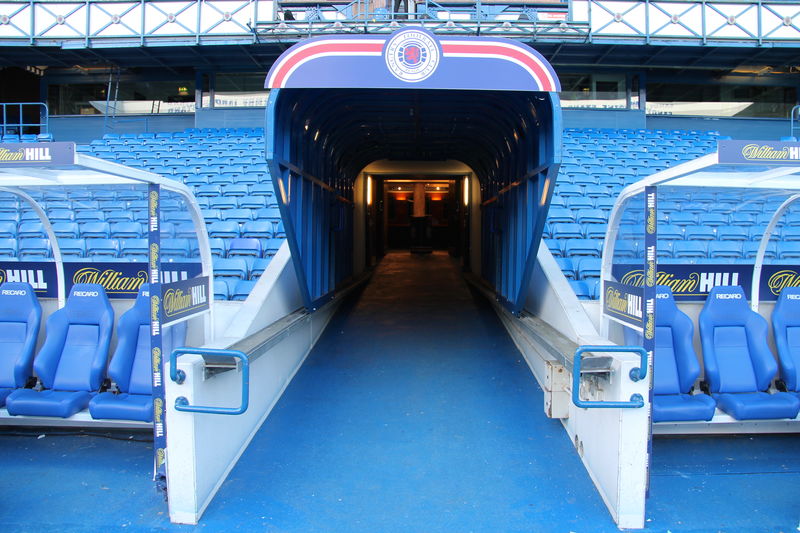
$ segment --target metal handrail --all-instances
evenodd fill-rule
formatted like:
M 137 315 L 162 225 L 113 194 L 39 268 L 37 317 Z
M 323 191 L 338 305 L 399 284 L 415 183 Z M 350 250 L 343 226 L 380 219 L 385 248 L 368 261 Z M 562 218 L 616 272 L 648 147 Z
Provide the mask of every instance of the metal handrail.
M 795 132 L 796 130 L 800 131 L 800 105 L 795 105 L 790 112 L 790 136 L 796 138 Z
M 240 407 L 235 408 L 208 406 L 196 406 L 190 405 L 188 399 L 183 396 L 176 398 L 175 405 L 175 411 L 211 414 L 236 415 L 242 414 L 247 410 L 249 403 L 249 357 L 244 353 L 237 350 L 228 350 L 201 348 L 180 348 L 173 351 L 170 355 L 170 378 L 174 383 L 182 384 L 186 378 L 185 373 L 177 368 L 177 360 L 181 355 L 194 354 L 203 356 L 226 357 L 235 358 L 241 360 L 242 378 L 242 395 Z
M 609 353 L 632 352 L 640 354 L 640 367 L 631 369 L 630 377 L 634 382 L 644 379 L 647 374 L 647 353 L 642 346 L 595 346 L 589 345 L 579 347 L 575 352 L 573 359 L 573 368 L 572 401 L 577 407 L 586 408 L 642 408 L 644 404 L 643 396 L 637 393 L 632 395 L 629 401 L 586 401 L 580 399 L 580 388 L 582 356 L 584 352 L 601 352 Z
M 29 127 L 39 128 L 38 133 L 43 134 L 49 133 L 49 112 L 47 104 L 42 102 L 12 102 L 0 103 L 0 109 L 2 112 L 2 124 L 0 124 L 0 128 L 2 128 L 2 135 L 6 135 L 8 130 L 16 128 L 18 136 L 24 134 L 24 128 Z M 28 123 L 24 121 L 24 107 L 33 106 L 39 108 L 39 121 Z M 18 122 L 10 122 L 9 115 L 9 108 L 16 108 L 18 115 Z

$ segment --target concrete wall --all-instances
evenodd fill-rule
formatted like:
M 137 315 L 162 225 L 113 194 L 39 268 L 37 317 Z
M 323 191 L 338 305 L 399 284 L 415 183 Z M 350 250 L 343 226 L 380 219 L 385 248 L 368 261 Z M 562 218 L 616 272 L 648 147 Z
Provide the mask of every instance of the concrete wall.
M 77 116 L 55 116 L 49 118 L 50 130 L 56 141 L 72 141 L 82 144 L 86 144 L 95 139 L 100 139 L 106 133 L 135 133 L 148 132 L 179 131 L 195 126 L 195 116 L 191 114 L 174 115 L 136 115 L 119 117 L 113 122 L 113 126 L 106 129 L 106 125 L 112 126 L 112 120 L 106 121 L 103 115 Z
M 727 135 L 735 139 L 776 140 L 789 135 L 790 127 L 790 122 L 786 119 L 729 118 L 719 118 L 656 116 L 647 116 L 647 128 L 654 129 L 707 130 L 719 131 L 723 135 Z

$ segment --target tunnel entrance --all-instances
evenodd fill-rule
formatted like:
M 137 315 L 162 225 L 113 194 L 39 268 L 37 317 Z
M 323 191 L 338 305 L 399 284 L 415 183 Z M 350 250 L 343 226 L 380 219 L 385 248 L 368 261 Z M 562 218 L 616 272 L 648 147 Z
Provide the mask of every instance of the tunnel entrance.
M 434 251 L 443 251 L 455 258 L 465 258 L 468 247 L 468 205 L 465 201 L 464 191 L 469 185 L 469 178 L 465 176 L 433 176 L 423 179 L 411 176 L 390 176 L 382 177 L 370 174 L 367 178 L 372 181 L 374 206 L 368 206 L 368 215 L 374 219 L 374 242 L 368 246 L 374 248 L 377 256 L 382 256 L 391 251 L 408 251 L 414 253 L 430 253 Z
M 440 37 L 413 26 L 386 36 L 338 36 L 307 40 L 289 49 L 274 64 L 265 83 L 270 92 L 267 115 L 267 157 L 305 306 L 312 312 L 334 296 L 336 290 L 373 264 L 372 258 L 395 246 L 404 245 L 405 225 L 394 217 L 394 229 L 390 240 L 388 210 L 403 209 L 394 200 L 384 199 L 386 175 L 373 177 L 364 170 L 376 161 L 440 162 L 454 160 L 467 166 L 477 187 L 469 197 L 469 208 L 477 206 L 478 225 L 472 233 L 480 239 L 480 255 L 471 265 L 494 288 L 499 301 L 516 314 L 522 310 L 560 160 L 561 121 L 556 73 L 541 55 L 517 41 L 492 38 Z M 421 200 L 416 203 L 416 216 L 432 218 L 410 222 L 408 240 L 430 233 L 430 240 L 416 249 L 447 248 L 457 255 L 463 248 L 456 220 L 445 222 L 452 212 L 433 204 L 422 210 Z M 372 226 L 367 217 L 366 240 L 363 236 L 364 216 L 376 209 L 374 199 L 383 211 Z M 441 177 L 456 186 L 454 177 Z

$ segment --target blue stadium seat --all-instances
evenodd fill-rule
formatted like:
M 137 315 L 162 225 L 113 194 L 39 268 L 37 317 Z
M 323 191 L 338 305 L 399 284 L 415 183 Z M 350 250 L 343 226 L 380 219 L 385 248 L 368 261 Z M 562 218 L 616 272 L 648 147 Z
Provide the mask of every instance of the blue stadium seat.
M 126 222 L 134 222 L 134 213 L 131 211 L 118 209 L 120 210 L 115 210 L 105 212 L 104 220 L 110 224 Z
M 557 264 L 564 275 L 567 279 L 572 280 L 576 279 L 577 275 L 576 276 L 575 268 L 573 262 L 571 258 L 564 258 L 560 257 L 555 259 Z
M 224 210 L 237 209 L 238 207 L 238 199 L 235 197 L 221 197 L 213 197 L 209 198 L 209 208 L 214 209 Z
M 552 224 L 561 223 L 576 223 L 575 214 L 573 210 L 562 207 L 551 207 L 548 212 L 547 220 Z
M 698 218 L 701 225 L 713 227 L 728 226 L 729 224 L 729 217 L 725 214 L 714 212 L 700 214 Z
M 590 257 L 583 257 L 579 259 L 577 268 L 578 278 L 583 280 L 592 279 L 599 279 L 601 276 L 601 270 L 602 262 L 600 258 Z
M 746 242 L 742 244 L 742 249 L 743 257 L 747 259 L 755 259 L 760 243 L 756 241 L 751 242 Z M 777 243 L 770 240 L 765 251 L 765 259 L 777 259 Z
M 30 260 L 45 259 L 49 258 L 51 253 L 50 244 L 49 239 L 33 238 L 27 238 L 18 240 L 18 256 L 20 260 Z
M 608 228 L 607 224 L 588 224 L 585 229 L 586 233 L 586 238 L 591 239 L 604 239 Z
M 750 240 L 749 231 L 747 227 L 739 226 L 728 226 L 726 227 L 720 227 L 716 229 L 717 237 L 721 241 L 737 241 L 741 242 Z
M 32 287 L 27 283 L 17 283 L 7 282 L 0 285 L 0 348 L 0 407 L 4 406 L 6 398 L 15 390 L 25 387 L 33 374 L 32 369 L 36 344 L 42 315 L 41 307 Z
M 551 225 L 551 237 L 555 239 L 581 239 L 585 237 L 582 225 L 575 223 L 557 223 Z
M 780 370 L 780 376 L 787 390 L 796 393 L 800 393 L 800 287 L 785 287 L 780 293 L 772 314 L 772 323 Z
M 117 346 L 108 367 L 108 374 L 118 391 L 102 392 L 90 400 L 89 409 L 91 416 L 96 419 L 116 419 L 152 422 L 153 411 L 152 390 L 152 363 L 150 347 L 150 315 L 149 284 L 144 284 L 140 289 L 133 307 L 124 313 L 120 318 L 117 325 Z M 173 326 L 164 328 L 162 332 L 162 353 L 169 354 L 172 350 L 185 344 L 186 323 L 182 322 Z
M 601 257 L 602 242 L 596 240 L 586 239 L 567 239 L 564 248 L 564 256 L 569 257 L 587 256 L 594 257 Z
M 628 258 L 636 258 L 638 254 L 637 244 L 634 242 L 626 240 L 620 240 L 615 243 L 614 248 L 614 255 L 615 259 Z
M 236 283 L 235 288 L 230 298 L 235 301 L 241 301 L 245 300 L 250 293 L 257 282 L 256 280 L 241 280 Z
M 250 238 L 267 239 L 272 237 L 273 231 L 273 225 L 271 222 L 262 220 L 255 220 L 253 221 L 248 221 L 243 224 L 241 228 L 241 236 L 245 238 Z
M 0 238 L 16 238 L 17 234 L 17 224 L 13 222 L 7 222 L 3 221 L 5 222 L 0 222 Z
M 750 309 L 743 289 L 738 286 L 717 286 L 712 289 L 700 314 L 699 321 L 706 379 L 712 394 L 720 408 L 738 420 L 757 419 L 795 418 L 800 410 L 800 398 L 793 394 L 782 392 L 771 394 L 767 392 L 779 368 L 767 344 L 767 323 L 760 315 Z
M 87 239 L 86 242 L 87 249 L 86 256 L 99 260 L 112 259 L 118 257 L 118 241 L 114 239 Z
M 124 239 L 119 242 L 119 256 L 132 260 L 142 260 L 147 261 L 149 257 L 149 243 L 148 239 L 142 238 L 127 238 L 129 239 Z
M 706 258 L 708 253 L 704 242 L 700 241 L 678 241 L 673 243 L 673 258 L 690 259 Z
M 778 259 L 784 260 L 791 259 L 800 259 L 800 241 L 788 242 L 779 241 L 777 244 L 777 251 Z
M 221 238 L 209 238 L 209 245 L 211 252 L 212 256 L 217 257 L 224 257 L 227 253 L 227 241 Z
M 248 221 L 252 220 L 252 212 L 248 209 L 240 209 L 228 209 L 222 212 L 224 220 L 228 221 L 232 220 L 240 223 L 244 223 Z
M 245 208 L 254 210 L 263 208 L 267 206 L 267 198 L 263 196 L 249 195 L 247 196 L 243 196 L 238 199 L 238 204 L 240 208 Z
M 229 300 L 229 293 L 228 284 L 223 280 L 219 279 L 215 279 L 213 287 L 214 287 L 214 300 Z
M 112 238 L 122 239 L 139 238 L 143 237 L 143 230 L 142 225 L 138 222 L 118 222 L 110 225 L 110 229 Z
M 653 422 L 707 420 L 713 418 L 716 407 L 716 403 L 713 398 L 705 394 L 692 395 L 690 392 L 700 373 L 700 366 L 693 345 L 693 335 L 694 329 L 691 319 L 678 309 L 669 287 L 658 286 L 656 297 L 656 320 L 652 415 Z
M 267 239 L 263 246 L 264 246 L 263 255 L 266 258 L 270 258 L 276 254 L 282 245 L 285 241 L 285 239 L 279 238 L 273 238 Z
M 230 240 L 228 247 L 227 256 L 230 257 L 261 257 L 263 252 L 262 244 L 259 239 L 249 238 L 236 238 Z
M 714 228 L 705 226 L 687 226 L 684 228 L 686 240 L 693 241 L 712 241 L 716 240 L 716 233 Z M 661 236 L 659 229 L 659 237 Z
M 188 239 L 174 238 L 161 239 L 161 250 L 162 258 L 167 259 L 180 259 L 189 257 L 191 252 L 189 240 Z
M 9 414 L 16 415 L 69 417 L 87 407 L 93 395 L 99 388 L 104 378 L 114 319 L 114 312 L 102 286 L 95 284 L 77 284 L 72 287 L 65 307 L 54 312 L 47 320 L 45 341 L 34 361 L 34 369 L 43 386 L 44 390 L 20 389 L 13 392 L 8 396 L 6 403 Z
M 658 235 L 658 239 L 663 241 L 672 240 L 684 240 L 684 228 L 673 224 L 667 224 L 665 225 L 660 225 L 657 229 Z
M 32 238 L 46 238 L 47 236 L 43 224 L 37 221 L 36 222 L 30 221 L 32 222 L 20 222 L 17 234 L 17 238 L 21 239 Z
M 59 239 L 58 244 L 62 257 L 69 258 L 67 257 L 76 258 L 83 258 L 86 253 L 86 247 L 85 240 L 83 239 L 65 238 L 67 239 Z
M 586 300 L 591 299 L 592 293 L 588 285 L 585 281 L 571 280 L 569 283 L 579 300 Z
M 594 200 L 591 198 L 583 196 L 574 196 L 566 198 L 566 203 L 567 207 L 575 211 L 582 209 L 592 209 L 595 207 Z
M 256 258 L 250 266 L 250 279 L 258 279 L 264 272 L 268 266 L 270 262 L 270 258 Z
M 243 258 L 214 258 L 213 265 L 214 274 L 215 278 L 225 278 L 248 279 L 248 274 L 249 276 L 247 261 Z
M 77 212 L 76 210 L 74 220 L 79 223 L 94 222 L 100 222 L 105 221 L 105 212 L 98 210 L 82 210 Z
M 87 239 L 106 239 L 110 238 L 110 225 L 106 222 L 92 222 L 88 223 L 80 224 L 81 237 Z
M 247 184 L 238 183 L 223 186 L 221 191 L 223 196 L 228 197 L 244 197 L 250 195 L 249 190 Z
M 743 258 L 742 243 L 735 241 L 713 241 L 708 243 L 708 257 L 714 259 L 720 258 L 729 259 L 738 259 Z
M 596 209 L 581 209 L 576 212 L 576 220 L 578 224 L 605 224 L 608 220 L 608 215 L 604 210 Z
M 800 227 L 792 226 L 789 226 L 782 228 L 780 233 L 781 239 L 784 241 L 795 242 L 800 241 Z
M 13 238 L 0 238 L 0 258 L 7 259 L 16 259 L 18 254 L 18 241 Z
M 238 222 L 234 221 L 215 221 L 208 225 L 208 233 L 210 237 L 219 238 L 236 238 L 240 236 L 240 226 Z
M 691 213 L 685 212 L 673 212 L 669 217 L 669 223 L 675 225 L 684 227 L 687 226 L 693 226 L 697 224 L 697 220 L 695 215 Z
M 73 210 L 67 209 L 48 209 L 48 217 L 51 222 L 69 222 L 75 220 L 75 215 Z

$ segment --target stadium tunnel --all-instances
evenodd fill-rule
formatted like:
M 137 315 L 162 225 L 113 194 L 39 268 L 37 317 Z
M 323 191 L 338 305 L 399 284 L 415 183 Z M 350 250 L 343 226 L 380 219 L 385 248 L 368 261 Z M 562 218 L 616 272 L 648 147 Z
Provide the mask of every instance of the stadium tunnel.
M 480 231 L 470 239 L 480 250 L 480 264 L 473 267 L 493 286 L 502 304 L 516 314 L 522 310 L 560 160 L 561 121 L 556 74 L 544 58 L 527 46 L 507 39 L 437 37 L 421 29 L 412 27 L 385 37 L 363 36 L 310 39 L 287 50 L 271 69 L 265 86 L 271 90 L 267 111 L 266 153 L 305 306 L 313 311 L 333 296 L 337 288 L 363 271 L 369 260 L 367 232 L 360 231 L 362 214 L 375 217 L 374 210 L 366 209 L 373 191 L 364 168 L 375 161 L 430 163 L 455 160 L 468 166 L 480 186 L 480 194 L 465 181 L 458 181 L 458 191 L 467 186 L 471 211 L 480 218 Z

